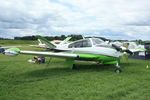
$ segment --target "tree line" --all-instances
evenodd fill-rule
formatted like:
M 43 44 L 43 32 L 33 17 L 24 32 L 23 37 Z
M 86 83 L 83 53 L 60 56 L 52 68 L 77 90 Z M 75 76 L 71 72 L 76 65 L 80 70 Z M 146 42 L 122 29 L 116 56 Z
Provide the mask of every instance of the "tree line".
M 71 40 L 72 41 L 79 40 L 84 38 L 82 35 L 76 35 L 70 34 L 72 35 L 69 35 L 65 36 L 67 35 L 55 36 L 45 36 L 43 37 L 50 41 L 55 40 L 63 40 L 67 38 L 68 37 L 72 37 Z M 36 40 L 38 39 L 34 36 L 25 36 L 21 37 L 14 37 L 14 40 Z M 109 40 L 103 37 L 97 37 L 95 38 L 99 38 L 105 41 L 105 40 Z M 5 38 L 4 38 L 0 38 L 0 40 L 10 40 Z M 90 38 L 91 37 L 87 37 L 85 38 Z
M 55 36 L 45 36 L 43 37 L 50 41 L 55 40 L 63 40 L 68 37 L 72 37 L 71 40 L 71 41 L 80 40 L 78 39 L 83 39 L 84 37 L 82 35 L 78 35 L 70 34 L 72 35 L 69 35 L 65 36 L 67 35 Z M 34 40 L 34 41 L 38 39 L 34 36 L 24 36 L 22 37 L 14 37 L 13 41 L 14 40 Z M 107 39 L 103 37 L 96 37 L 94 38 L 99 38 L 105 41 L 115 41 L 124 42 L 128 42 L 128 40 L 113 40 Z M 150 42 L 150 41 L 135 40 L 131 40 L 134 42 L 138 43 L 139 44 L 143 44 L 148 42 L 149 44 Z M 5 38 L 1 38 L 0 36 L 0 40 L 10 40 L 12 39 Z M 87 37 L 85 38 L 90 38 L 91 37 Z M 95 36 L 90 36 L 93 37 Z
M 71 41 L 72 40 L 73 41 L 78 40 L 83 38 L 82 35 L 71 35 L 65 36 L 67 35 L 62 35 L 60 36 L 42 36 L 45 38 L 50 41 L 55 40 L 63 40 L 68 37 L 72 37 Z M 21 37 L 14 37 L 14 40 L 36 40 L 38 39 L 34 36 L 25 36 Z

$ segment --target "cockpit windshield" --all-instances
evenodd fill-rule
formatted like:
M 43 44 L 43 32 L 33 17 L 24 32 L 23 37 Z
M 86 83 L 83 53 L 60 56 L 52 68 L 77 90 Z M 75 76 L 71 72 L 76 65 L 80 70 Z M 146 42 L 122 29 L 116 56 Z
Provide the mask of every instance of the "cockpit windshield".
M 80 40 L 70 44 L 68 47 L 69 48 L 79 48 L 88 47 L 92 47 L 92 45 L 89 39 L 83 39 L 85 40 Z
M 93 45 L 97 45 L 103 43 L 104 43 L 104 41 L 100 39 L 96 38 L 92 38 Z

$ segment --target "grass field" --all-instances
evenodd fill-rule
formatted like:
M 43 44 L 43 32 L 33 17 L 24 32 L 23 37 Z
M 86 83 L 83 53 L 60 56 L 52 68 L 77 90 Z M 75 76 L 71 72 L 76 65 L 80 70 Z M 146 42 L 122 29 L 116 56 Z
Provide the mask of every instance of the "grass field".
M 0 40 L 0 46 L 14 45 L 27 45 L 34 44 L 32 45 L 37 44 L 39 43 L 37 41 L 23 40 Z
M 66 67 L 64 59 L 60 59 L 56 58 L 52 59 L 52 61 L 49 65 L 45 64 L 32 64 L 27 62 L 28 59 L 33 58 L 33 56 L 25 55 L 20 55 L 16 57 L 10 57 L 0 54 L 0 100 L 150 100 L 150 69 L 145 67 L 149 61 L 130 59 L 129 58 L 128 63 L 126 59 L 121 59 L 121 65 L 123 72 L 118 74 L 114 72 L 115 66 L 93 65 L 78 65 L 80 66 L 79 70 L 72 70 Z M 40 50 L 39 48 L 23 47 L 21 49 L 34 50 Z

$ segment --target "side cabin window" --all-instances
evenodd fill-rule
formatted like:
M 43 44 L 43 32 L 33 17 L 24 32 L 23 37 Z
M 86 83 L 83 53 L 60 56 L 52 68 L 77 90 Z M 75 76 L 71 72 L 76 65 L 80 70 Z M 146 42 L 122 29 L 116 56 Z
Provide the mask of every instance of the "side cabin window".
M 88 47 L 92 47 L 92 45 L 90 41 L 91 40 L 80 40 L 82 41 L 78 41 L 73 43 L 68 46 L 70 48 L 77 48 Z

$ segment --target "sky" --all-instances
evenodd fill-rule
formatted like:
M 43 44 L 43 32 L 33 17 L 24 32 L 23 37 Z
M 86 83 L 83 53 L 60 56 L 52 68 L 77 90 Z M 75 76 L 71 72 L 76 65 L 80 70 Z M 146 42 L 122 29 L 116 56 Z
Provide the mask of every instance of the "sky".
M 9 38 L 13 38 L 17 36 L 22 36 L 37 35 L 37 34 L 45 36 L 67 35 L 72 34 L 78 34 L 85 36 L 96 36 L 103 37 L 111 39 L 125 39 L 132 40 L 136 39 L 149 40 L 150 38 L 150 0 L 0 0 L 0 37 Z

